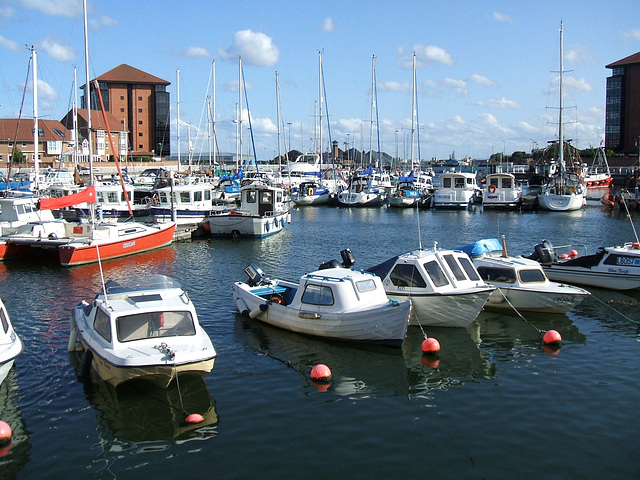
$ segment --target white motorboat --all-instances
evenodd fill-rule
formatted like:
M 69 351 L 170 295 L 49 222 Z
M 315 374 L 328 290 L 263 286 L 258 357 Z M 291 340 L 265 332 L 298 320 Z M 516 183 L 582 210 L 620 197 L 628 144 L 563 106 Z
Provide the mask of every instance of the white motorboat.
M 23 351 L 23 343 L 14 330 L 4 303 L 0 299 L 0 384 L 4 381 L 14 363 L 15 358 Z
M 436 190 L 432 198 L 432 206 L 436 208 L 466 208 L 473 203 L 480 202 L 482 198 L 482 189 L 478 187 L 475 174 L 467 172 L 447 172 L 440 175 L 440 185 Z
M 249 277 L 248 282 L 236 282 L 233 287 L 233 297 L 240 312 L 274 326 L 300 333 L 322 337 L 362 342 L 400 346 L 405 337 L 410 311 L 410 302 L 389 299 L 385 292 L 380 278 L 373 274 L 350 269 L 353 264 L 351 250 L 342 250 L 343 264 L 335 260 L 324 264 L 316 271 L 303 275 L 298 282 L 265 278 L 263 272 L 255 265 L 248 266 L 245 271 Z
M 363 207 L 378 207 L 384 205 L 386 200 L 386 194 L 380 187 L 372 185 L 371 179 L 368 176 L 354 175 L 350 180 L 348 188 L 342 191 L 338 195 L 338 201 L 342 206 Z
M 213 369 L 216 352 L 211 340 L 198 321 L 196 310 L 188 295 L 174 279 L 161 275 L 150 275 L 140 278 L 138 283 L 124 286 L 112 281 L 107 282 L 91 303 L 83 301 L 76 305 L 71 315 L 69 350 L 85 351 L 82 368 L 88 370 L 89 364 L 103 380 L 115 386 L 123 382 L 136 379 L 147 380 L 165 389 L 177 375 L 187 374 L 204 375 Z
M 211 215 L 207 216 L 201 225 L 205 232 L 212 236 L 255 237 L 265 237 L 280 232 L 285 228 L 285 224 L 290 221 L 289 209 L 284 200 L 284 192 L 282 188 L 264 184 L 251 184 L 241 187 L 241 202 L 239 208 L 235 209 L 214 210 Z
M 40 210 L 38 205 L 39 198 L 32 196 L 21 196 L 19 197 L 0 197 L 0 235 L 7 235 L 16 233 L 18 228 L 31 222 L 46 221 L 54 221 L 55 219 L 51 210 Z
M 536 245 L 533 252 L 528 258 L 538 261 L 550 279 L 556 281 L 615 290 L 629 290 L 640 289 L 640 241 L 629 242 L 622 245 L 609 247 L 599 247 L 594 254 L 586 254 L 587 248 L 583 245 L 566 245 L 555 247 L 548 240 L 543 240 L 542 243 Z M 580 255 L 579 250 L 584 251 L 585 255 Z
M 309 180 L 301 183 L 296 187 L 291 190 L 291 199 L 295 204 L 300 206 L 319 205 L 325 205 L 329 203 L 332 196 L 330 190 L 324 186 L 319 181 Z
M 432 326 L 467 327 L 477 318 L 495 287 L 487 284 L 481 278 L 467 254 L 460 251 L 448 250 L 438 250 L 435 244 L 432 250 L 419 249 L 393 257 L 380 264 L 365 270 L 381 277 L 386 294 L 397 300 L 411 300 L 413 306 L 411 320 L 411 325 Z
M 150 214 L 158 221 L 169 221 L 175 218 L 177 225 L 194 225 L 203 221 L 206 217 L 210 215 L 213 209 L 214 188 L 213 184 L 206 182 L 185 182 L 159 188 L 153 191 L 153 195 L 148 201 Z
M 516 184 L 515 177 L 512 173 L 494 173 L 487 175 L 486 180 L 487 190 L 483 193 L 482 200 L 483 208 L 492 208 L 513 209 L 521 207 L 523 190 L 522 187 Z
M 478 272 L 484 281 L 498 288 L 490 296 L 485 308 L 490 308 L 547 313 L 565 313 L 588 297 L 590 293 L 582 288 L 562 283 L 550 281 L 539 263 L 534 260 L 521 257 L 508 256 L 505 241 L 503 236 L 502 241 L 496 238 L 479 240 L 475 243 L 455 248 L 469 254 Z

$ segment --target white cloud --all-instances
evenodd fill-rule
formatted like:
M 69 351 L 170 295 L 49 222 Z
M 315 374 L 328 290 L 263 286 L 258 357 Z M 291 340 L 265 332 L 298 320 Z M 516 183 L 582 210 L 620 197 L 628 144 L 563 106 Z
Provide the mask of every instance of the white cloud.
M 640 40 L 640 29 L 634 29 L 632 30 L 624 33 L 624 36 L 626 40 Z
M 15 11 L 12 7 L 4 6 L 0 8 L 0 18 L 4 19 L 8 19 L 12 18 Z
M 478 74 L 473 74 L 470 78 L 470 82 L 476 83 L 479 84 L 486 86 L 494 86 L 495 84 L 493 81 L 486 77 L 482 75 Z
M 418 68 L 423 67 L 433 62 L 442 63 L 448 65 L 452 65 L 454 62 L 450 55 L 443 48 L 435 46 L 425 46 L 421 44 L 416 44 L 411 52 L 406 52 L 404 45 L 398 47 L 397 50 L 399 57 L 397 61 L 397 64 L 404 68 L 412 69 L 413 59 L 413 54 L 415 51 L 416 59 L 416 67 Z
M 50 37 L 47 37 L 41 42 L 40 47 L 43 50 L 51 57 L 57 60 L 65 62 L 73 62 L 76 58 L 75 52 L 74 48 L 68 45 L 63 45 L 57 42 Z
M 111 17 L 104 15 L 97 19 L 90 18 L 88 22 L 91 27 L 93 31 L 100 32 L 104 31 L 105 27 L 110 28 L 114 27 L 118 25 L 118 21 Z
M 589 50 L 587 46 L 577 44 L 571 46 L 565 53 L 565 59 L 566 61 L 583 65 L 594 65 L 595 63 L 593 56 Z
M 408 83 L 403 83 L 395 81 L 384 81 L 382 82 L 378 82 L 377 87 L 378 91 L 384 91 L 389 92 L 387 91 L 411 92 L 411 85 Z
M 506 99 L 507 98 L 503 97 L 499 100 L 492 99 L 487 102 L 487 106 L 498 109 L 522 109 L 523 107 L 515 101 Z
M 186 51 L 182 52 L 183 56 L 191 58 L 209 58 L 213 56 L 203 47 L 189 46 Z
M 508 15 L 497 12 L 493 12 L 493 17 L 496 21 L 509 23 L 513 24 L 514 23 L 513 19 L 509 16 Z
M 20 51 L 22 48 L 18 43 L 8 39 L 0 35 L 0 48 L 3 49 L 13 51 Z
M 57 93 L 50 84 L 38 78 L 38 101 L 43 100 L 51 100 L 53 101 L 58 100 L 59 97 Z M 33 90 L 32 82 L 30 81 L 27 86 L 27 90 L 32 92 Z
M 582 78 L 578 79 L 570 76 L 563 76 L 563 85 L 568 89 L 578 91 L 584 91 L 589 92 L 593 90 L 593 86 L 588 83 L 586 79 Z
M 467 95 L 467 82 L 461 79 L 447 78 L 443 79 L 443 84 L 457 94 L 462 95 Z
M 320 28 L 321 31 L 328 32 L 335 32 L 337 29 L 332 18 L 330 17 L 326 17 L 321 27 Z
M 231 58 L 237 55 L 241 55 L 244 63 L 248 65 L 259 66 L 272 66 L 278 62 L 280 53 L 278 49 L 273 43 L 272 39 L 265 34 L 248 30 L 243 30 L 235 33 L 232 45 L 225 50 L 220 52 L 224 58 Z
M 82 12 L 82 3 L 78 0 L 18 0 L 18 4 L 28 9 L 36 10 L 46 15 L 55 16 L 61 16 L 72 17 L 76 16 L 79 11 Z

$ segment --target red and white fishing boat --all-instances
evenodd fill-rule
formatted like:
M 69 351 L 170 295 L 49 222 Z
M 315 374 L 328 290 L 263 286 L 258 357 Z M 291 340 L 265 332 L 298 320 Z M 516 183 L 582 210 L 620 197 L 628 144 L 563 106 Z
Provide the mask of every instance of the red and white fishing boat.
M 126 222 L 71 222 L 56 219 L 29 222 L 21 226 L 12 234 L 0 237 L 0 258 L 27 257 L 48 252 L 58 255 L 61 266 L 73 266 L 130 255 L 169 245 L 173 240 L 176 222 L 158 223 Z M 75 205 L 79 203 L 95 203 L 95 188 L 91 186 L 80 192 L 63 197 L 44 199 L 40 199 L 40 210 L 50 210 Z
M 584 181 L 587 187 L 609 187 L 613 179 L 612 175 L 611 175 L 604 148 L 601 146 L 596 150 L 594 160 L 591 166 L 587 168 L 584 174 Z

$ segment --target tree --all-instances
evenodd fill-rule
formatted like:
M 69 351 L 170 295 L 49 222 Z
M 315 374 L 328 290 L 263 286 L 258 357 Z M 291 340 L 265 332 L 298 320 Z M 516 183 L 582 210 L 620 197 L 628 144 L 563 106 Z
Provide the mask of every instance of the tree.
M 12 163 L 21 164 L 23 164 L 27 162 L 27 160 L 25 156 L 19 148 L 15 147 L 13 151 L 12 158 Z

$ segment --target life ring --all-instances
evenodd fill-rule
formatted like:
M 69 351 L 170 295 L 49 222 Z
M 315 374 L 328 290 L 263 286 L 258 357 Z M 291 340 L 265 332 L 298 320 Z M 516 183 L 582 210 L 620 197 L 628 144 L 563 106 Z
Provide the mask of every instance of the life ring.
M 490 193 L 494 193 L 498 190 L 497 189 L 496 185 L 492 184 L 488 186 L 488 190 Z
M 313 188 L 309 188 L 307 191 L 307 195 L 310 196 L 314 195 L 313 194 Z
M 286 300 L 283 296 L 279 294 L 274 294 L 276 295 L 271 296 L 270 301 L 277 304 L 285 306 L 287 305 L 287 301 Z

